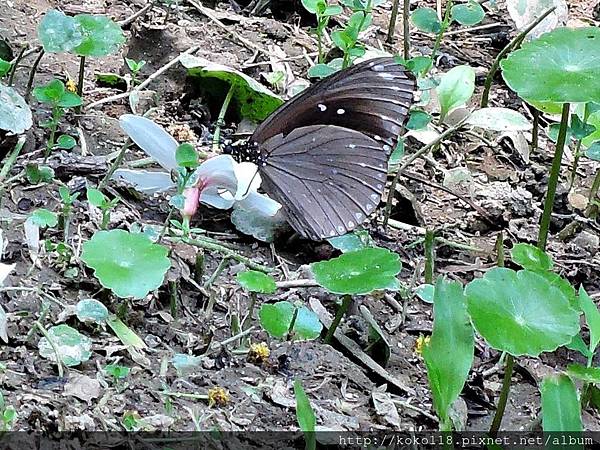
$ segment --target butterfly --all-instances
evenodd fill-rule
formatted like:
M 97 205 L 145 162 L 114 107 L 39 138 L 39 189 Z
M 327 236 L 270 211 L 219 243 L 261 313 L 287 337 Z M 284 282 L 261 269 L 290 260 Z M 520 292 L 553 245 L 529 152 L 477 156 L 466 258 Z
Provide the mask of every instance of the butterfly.
M 385 187 L 389 155 L 396 146 L 414 99 L 416 84 L 414 76 L 403 66 L 390 57 L 382 57 L 365 61 L 340 71 L 314 84 L 284 104 L 260 124 L 246 143 L 226 150 L 238 161 L 250 161 L 256 164 L 262 179 L 262 188 L 271 197 L 281 203 L 286 218 L 292 227 L 303 237 L 316 241 L 348 233 L 365 221 L 377 208 Z

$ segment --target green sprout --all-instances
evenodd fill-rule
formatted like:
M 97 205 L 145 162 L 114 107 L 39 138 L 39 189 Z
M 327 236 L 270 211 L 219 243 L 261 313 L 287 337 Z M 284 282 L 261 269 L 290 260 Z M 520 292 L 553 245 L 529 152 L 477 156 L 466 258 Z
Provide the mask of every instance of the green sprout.
M 131 83 L 132 87 L 136 86 L 137 82 L 138 82 L 137 77 L 142 68 L 146 65 L 146 61 L 142 60 L 138 61 L 129 58 L 125 58 L 126 63 L 128 67 L 131 72 Z
M 76 107 L 82 104 L 81 98 L 75 93 L 68 91 L 62 81 L 54 79 L 45 85 L 36 87 L 33 92 L 37 100 L 43 103 L 50 105 L 52 109 L 50 120 L 42 124 L 42 126 L 50 129 L 50 135 L 47 142 L 44 154 L 45 160 L 48 158 L 52 150 L 56 148 L 67 149 L 73 148 L 76 144 L 75 139 L 67 135 L 61 135 L 56 139 L 56 135 L 60 121 L 68 109 Z
M 483 20 L 485 16 L 485 12 L 479 3 L 474 0 L 470 0 L 466 3 L 454 5 L 452 0 L 447 2 L 445 12 L 441 21 L 437 13 L 433 8 L 427 7 L 418 8 L 411 14 L 410 18 L 413 24 L 421 31 L 428 33 L 435 34 L 436 38 L 431 54 L 428 58 L 429 64 L 424 71 L 426 73 L 432 68 L 441 44 L 444 35 L 453 21 L 466 26 L 472 26 L 477 24 Z
M 6 405 L 4 396 L 0 391 L 0 418 L 1 422 L 0 429 L 2 432 L 11 430 L 13 424 L 17 418 L 17 413 L 14 407 L 10 405 Z
M 110 211 L 117 205 L 120 200 L 119 196 L 114 198 L 115 199 L 110 200 L 98 189 L 87 187 L 87 199 L 90 204 L 100 209 L 102 213 L 102 219 L 101 223 L 100 228 L 104 230 L 107 228 L 110 218 Z
M 71 214 L 73 207 L 74 202 L 75 202 L 81 193 L 78 192 L 71 194 L 69 188 L 65 186 L 59 186 L 59 194 L 62 203 L 61 218 L 62 227 L 64 235 L 64 242 L 66 243 L 68 238 L 71 219 Z
M 318 63 L 323 64 L 325 55 L 323 49 L 323 37 L 329 21 L 331 17 L 341 14 L 343 11 L 342 7 L 338 5 L 330 5 L 327 0 L 302 0 L 302 4 L 305 9 L 316 16 L 317 26 L 312 30 L 317 37 L 318 53 Z

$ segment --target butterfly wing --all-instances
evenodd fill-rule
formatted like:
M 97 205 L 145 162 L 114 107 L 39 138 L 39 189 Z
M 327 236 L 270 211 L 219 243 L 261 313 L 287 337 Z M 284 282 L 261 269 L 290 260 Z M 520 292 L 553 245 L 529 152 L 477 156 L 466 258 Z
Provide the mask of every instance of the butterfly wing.
M 269 195 L 282 204 L 288 220 L 294 229 L 304 237 L 315 240 L 346 234 L 366 220 L 375 210 L 381 199 L 387 174 L 387 156 L 381 149 L 383 144 L 357 131 L 332 125 L 314 125 L 295 129 L 286 135 L 278 134 L 265 141 L 260 148 L 261 155 L 259 165 L 263 187 Z
M 295 128 L 319 124 L 334 125 L 359 131 L 384 144 L 383 148 L 388 154 L 395 146 L 413 100 L 416 83 L 414 76 L 391 57 L 384 57 L 369 60 L 350 67 L 314 84 L 279 108 L 260 125 L 249 141 L 261 143 L 278 134 L 288 135 Z

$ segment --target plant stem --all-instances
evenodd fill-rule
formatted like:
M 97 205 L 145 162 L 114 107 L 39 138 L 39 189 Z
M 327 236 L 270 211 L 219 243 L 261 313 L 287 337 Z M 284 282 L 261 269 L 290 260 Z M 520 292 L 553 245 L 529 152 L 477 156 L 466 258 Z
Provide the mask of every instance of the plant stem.
M 55 105 L 52 111 L 52 116 L 50 130 L 50 135 L 47 142 L 46 148 L 44 151 L 44 162 L 45 164 L 51 152 L 55 145 L 55 138 L 58 125 L 61 115 L 62 110 L 59 106 Z
M 591 216 L 594 214 L 595 201 L 594 200 L 597 195 L 598 191 L 600 188 L 600 169 L 596 173 L 596 174 L 588 195 L 588 205 L 585 211 L 585 216 L 592 218 Z
M 243 319 L 242 324 L 242 331 L 246 330 L 248 328 L 253 315 L 254 309 L 256 304 L 257 296 L 255 292 L 251 292 L 250 294 L 251 300 L 248 308 L 248 312 L 245 318 Z
M 484 84 L 484 90 L 482 94 L 482 98 L 480 104 L 481 108 L 487 107 L 489 98 L 489 94 L 494 76 L 500 65 L 500 61 L 511 51 L 515 48 L 518 47 L 530 31 L 534 28 L 543 20 L 557 8 L 554 6 L 546 11 L 521 32 L 514 37 L 501 51 L 497 56 L 492 65 L 486 77 Z
M 408 60 L 410 57 L 410 31 L 409 20 L 410 4 L 410 0 L 403 0 L 403 55 L 405 60 Z
M 212 148 L 214 152 L 218 152 L 220 145 L 220 137 L 221 127 L 225 125 L 225 116 L 227 111 L 234 92 L 236 85 L 234 81 L 230 86 L 229 90 L 224 100 L 222 105 L 216 122 L 214 134 L 213 135 Z
M 246 265 L 248 268 L 266 273 L 273 272 L 272 268 L 254 262 L 250 259 L 241 255 L 234 251 L 224 246 L 208 240 L 194 239 L 183 237 L 179 237 L 175 239 L 191 245 L 205 249 L 219 252 L 229 258 L 233 259 Z
M 496 437 L 500 428 L 503 416 L 505 410 L 510 389 L 511 380 L 514 364 L 514 357 L 510 354 L 506 354 L 506 363 L 502 387 L 496 411 L 489 433 L 490 436 L 494 438 Z
M 570 191 L 573 187 L 576 177 L 578 165 L 581 155 L 582 138 L 577 140 L 576 148 L 574 154 L 574 158 L 571 175 L 569 190 Z M 586 123 L 589 117 L 590 112 L 589 109 L 589 103 L 586 103 L 584 107 L 583 123 Z
M 499 267 L 503 267 L 505 266 L 505 262 L 504 241 L 503 232 L 501 231 L 498 235 L 496 240 L 495 247 L 496 252 L 497 256 L 497 266 Z
M 169 281 L 168 286 L 169 286 L 170 308 L 170 312 L 171 316 L 175 319 L 177 318 L 177 314 L 178 290 L 177 282 L 175 281 Z
M 546 198 L 544 204 L 544 208 L 541 220 L 538 238 L 538 248 L 545 251 L 549 229 L 556 191 L 566 139 L 568 124 L 570 104 L 566 102 L 563 106 L 559 133 L 548 184 Z
M 39 65 L 40 62 L 44 54 L 44 50 L 41 47 L 38 55 L 32 66 L 29 77 L 26 89 L 25 96 L 24 96 L 26 101 L 29 101 L 30 95 L 34 80 L 35 74 Z
M 537 108 L 533 107 L 532 112 L 533 117 L 532 140 L 530 151 L 532 153 L 536 152 L 538 148 L 539 144 L 539 112 Z
M 399 0 L 394 0 L 393 2 L 391 14 L 386 41 L 388 44 L 392 44 L 393 42 L 399 7 Z
M 433 49 L 431 55 L 431 60 L 430 69 L 435 63 L 435 59 L 440 48 L 442 39 L 446 31 L 450 24 L 450 13 L 452 6 L 452 0 L 448 0 L 447 2 L 443 20 L 441 24 L 441 28 L 436 38 Z
M 358 41 L 358 37 L 360 34 L 366 20 L 368 16 L 372 11 L 372 0 L 368 0 L 367 5 L 363 11 L 363 16 L 357 30 L 357 39 L 348 48 L 344 53 L 343 61 L 342 65 L 342 69 L 349 67 L 350 63 L 350 53 L 349 51 L 355 47 Z
M 337 328 L 342 318 L 346 313 L 351 303 L 352 297 L 349 295 L 344 295 L 342 299 L 342 304 L 338 308 L 334 319 L 331 324 L 327 333 L 324 340 L 326 344 L 330 344 L 334 336 L 335 331 Z
M 80 56 L 80 62 L 78 80 L 77 93 L 82 100 L 83 100 L 83 88 L 84 82 L 85 60 L 85 56 Z M 81 106 L 76 107 L 76 111 L 78 114 L 81 110 Z
M 99 184 L 98 187 L 99 190 L 104 190 L 108 182 L 111 178 L 115 171 L 119 168 L 122 163 L 127 149 L 132 145 L 133 142 L 129 137 L 122 146 L 117 156 L 110 167 L 106 174 Z
M 449 128 L 438 136 L 435 140 L 426 145 L 410 156 L 407 159 L 398 169 L 392 181 L 388 195 L 384 216 L 383 225 L 386 229 L 391 213 L 392 203 L 395 193 L 395 189 L 399 179 L 404 170 L 417 159 L 424 154 L 439 144 L 445 139 L 460 129 L 467 119 L 466 117 L 454 126 Z
M 26 141 L 26 136 L 22 135 L 18 140 L 17 143 L 12 151 L 8 156 L 4 163 L 0 172 L 0 184 L 2 183 L 14 165 Z
M 426 231 L 424 243 L 425 255 L 425 271 L 424 276 L 426 284 L 433 284 L 434 275 L 435 253 L 435 234 L 433 230 L 428 229 Z
M 12 86 L 17 67 L 22 59 L 25 52 L 27 48 L 27 45 L 24 45 L 21 49 L 18 55 L 15 60 L 12 64 L 11 71 L 8 80 L 8 86 Z
M 102 212 L 102 220 L 100 228 L 103 230 L 106 230 L 110 219 L 110 211 L 107 209 L 103 209 Z
M 64 371 L 62 362 L 60 354 L 57 347 L 55 343 L 39 320 L 36 320 L 34 323 L 43 336 L 45 337 L 52 348 L 55 354 L 57 362 L 58 374 L 60 378 L 64 378 Z
M 204 283 L 203 287 L 206 289 L 210 287 L 225 268 L 227 265 L 229 261 L 229 257 L 224 257 L 220 262 L 218 266 L 206 282 Z

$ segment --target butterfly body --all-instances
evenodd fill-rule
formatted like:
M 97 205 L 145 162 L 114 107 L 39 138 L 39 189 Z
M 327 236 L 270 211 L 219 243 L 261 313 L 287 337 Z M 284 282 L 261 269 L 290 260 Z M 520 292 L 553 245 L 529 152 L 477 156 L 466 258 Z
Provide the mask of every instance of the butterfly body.
M 392 58 L 376 58 L 345 69 L 313 85 L 283 105 L 261 124 L 246 143 L 229 150 L 237 160 L 255 162 L 261 175 L 263 189 L 283 206 L 287 219 L 295 230 L 308 239 L 319 240 L 348 233 L 367 219 L 376 209 L 384 190 L 387 174 L 387 160 L 401 133 L 411 105 L 416 84 L 414 77 Z

